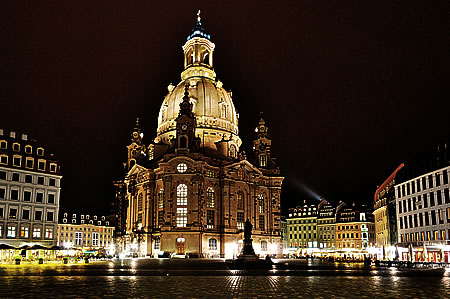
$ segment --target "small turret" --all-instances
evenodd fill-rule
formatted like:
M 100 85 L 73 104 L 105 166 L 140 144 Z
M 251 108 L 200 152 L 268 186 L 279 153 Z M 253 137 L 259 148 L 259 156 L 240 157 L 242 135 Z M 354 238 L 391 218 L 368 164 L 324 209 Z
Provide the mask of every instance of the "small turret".
M 275 159 L 271 155 L 271 140 L 268 133 L 268 128 L 264 119 L 263 118 L 263 114 L 261 111 L 260 115 L 260 119 L 258 125 L 255 129 L 256 137 L 253 142 L 253 148 L 255 160 L 256 165 L 259 167 L 268 169 L 275 168 Z
M 142 156 L 145 156 L 145 146 L 143 143 L 143 138 L 144 134 L 141 131 L 141 127 L 139 122 L 139 118 L 136 118 L 136 123 L 131 135 L 131 142 L 127 147 L 128 153 L 128 157 L 126 165 L 127 166 L 127 170 L 130 170 L 140 159 L 141 161 Z

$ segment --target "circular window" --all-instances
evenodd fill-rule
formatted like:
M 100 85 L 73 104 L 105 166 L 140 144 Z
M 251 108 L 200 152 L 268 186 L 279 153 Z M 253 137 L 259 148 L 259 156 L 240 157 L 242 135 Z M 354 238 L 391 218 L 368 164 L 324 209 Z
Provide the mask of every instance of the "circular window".
M 185 163 L 181 163 L 177 165 L 177 171 L 181 173 L 182 173 L 186 172 L 187 168 L 187 165 Z

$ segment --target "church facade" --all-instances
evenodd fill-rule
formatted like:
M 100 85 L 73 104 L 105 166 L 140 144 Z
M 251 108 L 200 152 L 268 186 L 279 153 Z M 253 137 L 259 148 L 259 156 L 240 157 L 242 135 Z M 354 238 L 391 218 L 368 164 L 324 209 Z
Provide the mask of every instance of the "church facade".
M 189 255 L 205 257 L 222 257 L 231 258 L 238 255 L 242 247 L 245 221 L 249 219 L 253 226 L 253 242 L 256 253 L 262 256 L 269 254 L 281 254 L 281 234 L 280 195 L 283 179 L 271 151 L 271 142 L 266 124 L 261 115 L 253 142 L 253 153 L 248 157 L 240 148 L 242 143 L 238 129 L 238 114 L 233 103 L 231 93 L 224 89 L 222 82 L 218 81 L 213 66 L 213 54 L 215 46 L 206 30 L 202 27 L 199 16 L 196 25 L 183 47 L 184 57 L 184 69 L 181 75 L 181 81 L 177 86 L 169 85 L 168 94 L 163 101 L 158 118 L 157 134 L 152 142 L 145 144 L 139 121 L 135 125 L 128 148 L 128 158 L 124 165 L 126 174 L 123 179 L 115 182 L 118 221 L 116 229 L 118 240 L 123 251 L 144 256 L 156 256 L 163 253 L 174 255 Z

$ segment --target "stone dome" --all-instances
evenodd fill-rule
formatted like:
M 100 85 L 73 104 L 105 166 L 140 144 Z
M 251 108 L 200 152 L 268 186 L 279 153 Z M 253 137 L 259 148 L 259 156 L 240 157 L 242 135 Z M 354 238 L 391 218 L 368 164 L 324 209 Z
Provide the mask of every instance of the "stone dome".
M 237 151 L 242 143 L 238 135 L 238 115 L 232 101 L 231 94 L 224 89 L 220 81 L 215 81 L 209 78 L 200 76 L 194 76 L 181 81 L 176 87 L 169 85 L 169 93 L 165 98 L 163 102 L 159 113 L 157 135 L 155 142 L 160 143 L 168 143 L 170 139 L 175 137 L 176 121 L 180 108 L 180 104 L 183 98 L 186 84 L 188 84 L 188 88 L 190 100 L 193 105 L 193 111 L 196 118 L 196 135 L 202 139 L 201 145 L 209 148 L 216 149 L 215 141 L 226 140 L 230 140 L 230 146 L 235 145 Z

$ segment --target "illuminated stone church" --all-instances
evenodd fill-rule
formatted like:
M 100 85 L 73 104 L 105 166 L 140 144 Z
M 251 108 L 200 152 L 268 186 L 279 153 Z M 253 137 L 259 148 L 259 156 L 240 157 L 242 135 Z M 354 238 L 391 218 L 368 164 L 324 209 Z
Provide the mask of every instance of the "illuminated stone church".
M 181 74 L 181 81 L 177 86 L 169 85 L 167 95 L 163 100 L 159 114 L 156 138 L 149 144 L 144 144 L 143 134 L 138 120 L 132 133 L 131 142 L 128 146 L 128 158 L 125 164 L 126 175 L 123 180 L 115 182 L 117 206 L 119 241 L 123 251 L 144 256 L 156 256 L 163 254 L 231 258 L 238 255 L 242 246 L 244 222 L 248 218 L 253 225 L 253 242 L 256 254 L 281 254 L 280 192 L 283 179 L 271 153 L 271 142 L 266 124 L 261 115 L 253 142 L 253 152 L 247 157 L 245 152 L 240 150 L 241 142 L 238 129 L 238 114 L 233 104 L 231 92 L 226 91 L 221 82 L 217 80 L 213 65 L 213 54 L 215 46 L 206 30 L 202 27 L 199 15 L 196 25 L 183 47 L 184 57 L 184 69 Z

